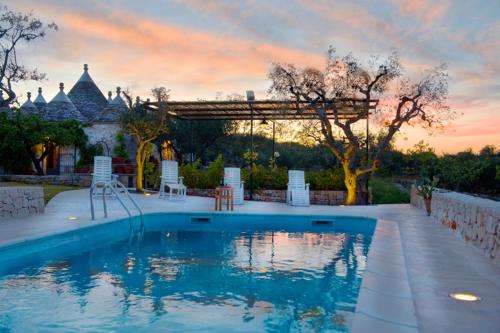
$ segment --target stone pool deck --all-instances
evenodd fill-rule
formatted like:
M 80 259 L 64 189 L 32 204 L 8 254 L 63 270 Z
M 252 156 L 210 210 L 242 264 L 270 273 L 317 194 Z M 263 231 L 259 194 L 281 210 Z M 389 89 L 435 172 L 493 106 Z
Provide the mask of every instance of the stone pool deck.
M 500 268 L 476 249 L 465 243 L 448 229 L 435 222 L 421 210 L 409 205 L 390 205 L 349 207 L 331 206 L 290 207 L 280 203 L 246 202 L 244 206 L 235 206 L 235 213 L 336 215 L 374 217 L 378 220 L 358 301 L 352 332 L 500 332 Z M 52 234 L 89 226 L 98 223 L 104 223 L 127 216 L 116 200 L 108 200 L 109 218 L 104 220 L 101 203 L 96 204 L 97 221 L 91 221 L 88 190 L 62 192 L 48 204 L 43 214 L 24 217 L 0 218 L 0 246 Z M 159 200 L 157 196 L 134 195 L 145 213 L 160 212 L 213 212 L 213 198 L 189 197 L 185 202 L 172 202 Z M 451 299 L 448 295 L 454 292 L 470 292 L 480 296 L 482 301 L 466 303 Z M 68 220 L 68 216 L 75 216 L 77 220 Z

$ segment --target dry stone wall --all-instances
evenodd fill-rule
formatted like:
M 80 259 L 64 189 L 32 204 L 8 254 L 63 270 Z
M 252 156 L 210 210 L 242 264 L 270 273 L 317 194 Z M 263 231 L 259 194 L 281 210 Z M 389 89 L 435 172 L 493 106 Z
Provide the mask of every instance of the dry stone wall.
M 44 195 L 42 187 L 30 187 L 0 187 L 0 217 L 21 216 L 40 213 L 44 213 Z
M 5 181 L 20 182 L 34 184 L 47 184 L 76 186 L 85 187 L 89 187 L 92 181 L 92 176 L 89 174 L 73 174 L 69 175 L 48 175 L 44 176 L 30 175 L 0 175 L 0 180 Z
M 455 192 L 434 192 L 431 207 L 432 210 L 431 217 L 440 223 L 459 233 L 466 242 L 469 242 L 481 250 L 484 254 L 493 259 L 496 263 L 500 265 L 500 202 Z M 423 200 L 417 193 L 413 186 L 411 194 L 411 204 L 419 207 L 423 207 Z
M 327 205 L 341 205 L 345 203 L 346 195 L 346 191 L 310 191 L 310 204 Z M 253 200 L 257 201 L 276 202 L 286 202 L 286 190 L 259 190 L 253 192 Z M 187 194 L 190 195 L 209 197 L 214 197 L 214 189 L 192 189 L 188 188 Z M 245 199 L 249 201 L 249 191 L 245 190 Z

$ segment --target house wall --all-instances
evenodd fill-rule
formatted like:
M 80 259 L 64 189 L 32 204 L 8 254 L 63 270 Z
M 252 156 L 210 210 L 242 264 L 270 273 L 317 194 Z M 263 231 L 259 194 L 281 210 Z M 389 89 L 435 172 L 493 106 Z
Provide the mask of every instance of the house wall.
M 116 145 L 116 136 L 119 132 L 120 128 L 119 124 L 115 123 L 96 123 L 89 127 L 85 128 L 84 130 L 89 139 L 89 143 L 94 144 L 101 142 L 105 142 L 104 153 L 105 155 L 112 156 L 113 154 L 113 150 Z M 109 148 L 109 152 L 105 150 Z
M 493 259 L 496 263 L 500 265 L 500 202 L 492 200 L 450 191 L 434 192 L 431 205 L 431 217 L 436 221 L 450 228 L 450 230 L 458 232 L 463 239 L 481 250 L 484 254 Z M 411 191 L 411 204 L 417 207 L 423 208 L 423 201 L 417 192 L 414 185 Z

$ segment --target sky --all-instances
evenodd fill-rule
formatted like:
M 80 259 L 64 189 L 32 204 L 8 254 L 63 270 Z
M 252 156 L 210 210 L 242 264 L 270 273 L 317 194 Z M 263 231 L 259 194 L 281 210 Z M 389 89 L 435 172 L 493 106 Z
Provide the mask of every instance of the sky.
M 22 63 L 47 73 L 47 81 L 22 83 L 17 87 L 25 101 L 25 91 L 35 93 L 38 86 L 43 86 L 45 98 L 49 100 L 57 93 L 59 82 L 64 82 L 68 91 L 81 74 L 84 62 L 89 65 L 91 76 L 104 93 L 119 86 L 142 96 L 155 86 L 164 86 L 171 90 L 171 100 L 214 99 L 217 95 L 244 94 L 246 90 L 254 90 L 258 99 L 265 99 L 270 83 L 267 76 L 273 62 L 292 63 L 302 66 L 324 67 L 328 45 L 333 45 L 339 54 L 351 53 L 362 59 L 374 54 L 386 56 L 396 49 L 408 75 L 416 79 L 423 70 L 444 63 L 448 65 L 450 77 L 449 105 L 459 116 L 443 131 L 431 133 L 418 128 L 403 127 L 395 143 L 399 149 L 407 149 L 422 139 L 435 147 L 437 153 L 452 153 L 469 148 L 477 151 L 486 144 L 493 144 L 500 148 L 500 24 L 500 0 L 439 1 L 427 0 L 340 1 L 328 0 L 140 0 L 87 1 L 55 0 L 34 1 L 16 0 L 2 2 L 11 9 L 24 12 L 31 11 L 45 22 L 57 22 L 59 30 L 48 34 L 43 40 L 31 43 L 20 50 L 19 57 Z

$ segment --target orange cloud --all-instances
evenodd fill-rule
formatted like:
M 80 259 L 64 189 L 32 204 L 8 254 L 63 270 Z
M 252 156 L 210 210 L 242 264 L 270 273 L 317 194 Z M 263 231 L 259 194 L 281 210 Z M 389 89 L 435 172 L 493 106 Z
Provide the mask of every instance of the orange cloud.
M 408 17 L 412 17 L 416 18 L 422 22 L 424 26 L 429 27 L 435 23 L 437 19 L 441 17 L 445 14 L 449 7 L 449 1 L 445 0 L 436 1 L 430 0 L 393 0 L 392 2 L 396 7 L 400 13 Z
M 141 73 L 147 73 L 157 80 L 161 74 L 167 80 L 176 80 L 187 81 L 206 85 L 217 84 L 235 77 L 241 77 L 259 79 L 265 78 L 270 65 L 274 61 L 289 62 L 307 64 L 319 64 L 324 62 L 324 56 L 269 44 L 254 42 L 185 29 L 171 25 L 120 14 L 120 18 L 114 15 L 109 19 L 91 18 L 75 15 L 63 15 L 63 24 L 70 30 L 91 39 L 100 40 L 99 62 L 109 62 L 109 68 L 116 72 L 127 73 L 134 73 L 145 78 Z M 131 60 L 133 63 L 124 62 L 119 59 Z

